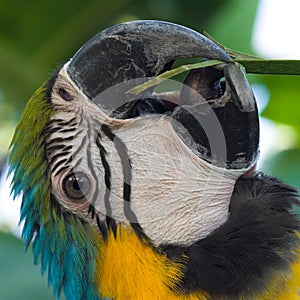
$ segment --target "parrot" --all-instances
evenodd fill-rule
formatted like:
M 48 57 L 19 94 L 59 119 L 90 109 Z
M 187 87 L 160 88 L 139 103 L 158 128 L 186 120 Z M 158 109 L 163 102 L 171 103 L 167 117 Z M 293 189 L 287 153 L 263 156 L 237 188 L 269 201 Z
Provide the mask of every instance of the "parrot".
M 137 20 L 114 25 L 99 32 L 80 48 L 69 61 L 57 68 L 46 82 L 35 92 L 26 105 L 12 139 L 9 157 L 9 171 L 12 176 L 12 194 L 21 197 L 20 219 L 23 223 L 22 237 L 26 250 L 30 246 L 35 264 L 40 264 L 42 274 L 46 273 L 56 299 L 63 294 L 67 300 L 133 299 L 202 300 L 237 300 L 300 299 L 300 221 L 293 209 L 300 204 L 297 190 L 275 178 L 256 170 L 259 153 L 259 120 L 256 100 L 243 68 L 219 45 L 197 31 L 178 24 L 155 20 Z M 172 81 L 169 88 L 149 87 L 136 95 L 129 91 L 170 70 L 177 60 L 200 58 L 208 65 L 188 71 L 178 86 Z

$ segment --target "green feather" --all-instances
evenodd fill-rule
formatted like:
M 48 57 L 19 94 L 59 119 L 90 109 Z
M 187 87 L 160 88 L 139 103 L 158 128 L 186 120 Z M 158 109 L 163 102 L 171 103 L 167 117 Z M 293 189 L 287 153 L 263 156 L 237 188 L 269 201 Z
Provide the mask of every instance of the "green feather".
M 9 158 L 10 169 L 9 173 L 13 175 L 12 188 L 14 196 L 22 195 L 21 216 L 20 221 L 24 220 L 22 235 L 27 248 L 32 241 L 33 254 L 35 263 L 41 263 L 42 274 L 48 269 L 48 281 L 53 287 L 55 295 L 58 299 L 63 289 L 66 299 L 79 300 L 95 300 L 99 298 L 94 276 L 95 272 L 95 257 L 99 252 L 100 238 L 96 231 L 86 222 L 68 212 L 63 211 L 51 196 L 51 184 L 49 168 L 44 145 L 44 132 L 54 111 L 51 101 L 46 97 L 49 87 L 45 84 L 35 92 L 27 104 L 16 129 L 11 145 L 11 152 Z
M 50 175 L 48 171 L 48 166 L 44 151 L 43 140 L 43 131 L 48 123 L 53 112 L 50 101 L 45 100 L 46 87 L 42 86 L 33 95 L 28 102 L 17 126 L 11 145 L 11 151 L 9 159 L 10 167 L 10 173 L 13 173 L 13 179 L 12 190 L 15 191 L 15 195 L 20 194 L 21 190 L 23 193 L 23 201 L 22 206 L 29 206 L 25 209 L 34 209 L 40 217 L 39 222 L 42 226 L 49 219 L 50 197 Z M 30 197 L 33 192 L 35 194 Z

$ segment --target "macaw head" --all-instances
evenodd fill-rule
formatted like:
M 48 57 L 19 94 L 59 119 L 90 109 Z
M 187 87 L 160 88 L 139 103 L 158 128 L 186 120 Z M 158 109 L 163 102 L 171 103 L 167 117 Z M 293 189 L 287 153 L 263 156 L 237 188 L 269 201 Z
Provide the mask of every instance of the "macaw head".
M 193 30 L 171 23 L 156 21 L 138 21 L 120 24 L 104 30 L 91 39 L 32 96 L 25 109 L 13 139 L 10 160 L 10 167 L 13 174 L 13 190 L 15 195 L 22 194 L 21 218 L 24 222 L 23 238 L 28 246 L 32 241 L 35 262 L 41 262 L 43 272 L 48 269 L 48 277 L 57 297 L 63 289 L 68 299 L 97 299 L 98 293 L 94 275 L 96 271 L 95 258 L 110 235 L 117 238 L 119 228 L 131 230 L 139 240 L 158 252 L 173 246 L 186 247 L 206 238 L 226 223 L 229 217 L 229 207 L 237 179 L 254 168 L 258 156 L 259 134 L 258 115 L 254 96 L 242 69 L 216 44 Z M 189 72 L 177 89 L 159 92 L 157 88 L 149 88 L 138 95 L 129 94 L 130 89 L 170 69 L 175 60 L 193 57 L 220 61 L 224 64 L 197 69 Z

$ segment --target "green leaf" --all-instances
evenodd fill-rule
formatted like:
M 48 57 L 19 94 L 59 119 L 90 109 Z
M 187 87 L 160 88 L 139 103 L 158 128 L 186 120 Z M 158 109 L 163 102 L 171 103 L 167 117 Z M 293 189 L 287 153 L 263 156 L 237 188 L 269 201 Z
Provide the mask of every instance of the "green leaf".
M 271 74 L 292 75 L 300 75 L 300 60 L 276 60 L 254 59 L 243 59 L 237 58 L 235 61 L 243 65 L 244 66 L 247 73 L 262 74 Z
M 157 76 L 150 79 L 144 83 L 134 87 L 127 91 L 127 94 L 132 94 L 137 95 L 143 92 L 149 88 L 161 83 L 166 80 L 182 73 L 188 71 L 195 69 L 204 68 L 204 67 L 220 65 L 220 64 L 224 64 L 224 62 L 216 60 L 208 60 L 210 61 L 205 61 L 198 63 L 192 64 L 182 65 L 177 68 L 170 70 L 167 71 Z
M 210 33 L 204 32 L 204 35 L 217 45 L 222 49 L 231 57 L 234 59 L 247 60 L 253 60 L 260 59 L 259 57 L 249 54 L 247 54 L 243 52 L 233 50 L 229 48 L 228 48 L 220 43 L 209 34 Z

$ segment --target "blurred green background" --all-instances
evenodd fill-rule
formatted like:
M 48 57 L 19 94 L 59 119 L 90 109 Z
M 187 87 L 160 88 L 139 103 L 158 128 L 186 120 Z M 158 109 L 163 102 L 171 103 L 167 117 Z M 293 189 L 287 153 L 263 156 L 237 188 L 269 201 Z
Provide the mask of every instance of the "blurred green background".
M 0 165 L 4 165 L 7 155 L 8 147 L 17 121 L 30 95 L 46 80 L 53 69 L 59 64 L 69 59 L 80 46 L 96 33 L 107 27 L 120 22 L 137 19 L 158 19 L 170 21 L 185 25 L 201 32 L 206 31 L 221 43 L 232 49 L 254 54 L 251 42 L 253 27 L 259 0 L 242 1 L 238 0 L 164 0 L 153 0 L 139 1 L 135 0 L 85 1 L 72 0 L 18 1 L 8 1 L 0 0 Z M 269 134 L 273 136 L 273 144 L 264 158 L 264 162 L 260 168 L 264 171 L 300 188 L 300 103 L 299 99 L 300 89 L 300 77 L 292 76 L 267 76 L 249 75 L 249 81 L 261 89 L 270 97 L 268 103 L 262 112 L 262 116 L 272 121 L 272 129 Z M 31 254 L 24 255 L 23 244 L 18 238 L 11 234 L 9 228 L 0 221 L 0 300 L 17 300 L 53 299 L 51 288 L 47 288 L 46 276 L 40 277 L 39 267 L 34 266 Z M 3 210 L 4 196 L 0 189 L 0 211 Z

